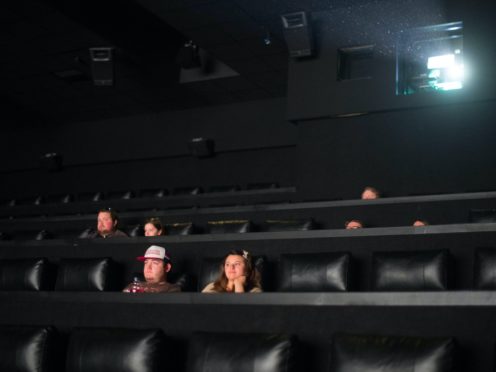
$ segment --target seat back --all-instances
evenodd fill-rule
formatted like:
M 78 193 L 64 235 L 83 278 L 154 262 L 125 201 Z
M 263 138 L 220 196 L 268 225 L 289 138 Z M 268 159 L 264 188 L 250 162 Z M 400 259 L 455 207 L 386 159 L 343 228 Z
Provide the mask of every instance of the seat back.
M 270 232 L 293 231 L 303 231 L 314 230 L 316 227 L 316 222 L 311 218 L 309 219 L 296 219 L 274 220 L 268 220 L 264 223 L 266 223 L 266 230 Z
M 208 221 L 207 225 L 208 227 L 208 232 L 212 234 L 235 233 L 245 233 L 254 231 L 253 224 L 248 220 L 220 220 L 218 221 Z
M 430 251 L 425 251 L 377 252 L 373 253 L 372 282 L 372 289 L 379 291 L 411 291 L 434 290 L 448 290 L 448 251 L 444 250 L 432 250 Z
M 346 252 L 340 253 L 335 252 L 331 253 L 295 254 L 285 254 L 281 256 L 279 273 L 278 290 L 284 292 L 299 292 L 340 291 L 345 291 L 349 290 L 350 284 L 350 269 L 351 255 Z
M 167 370 L 169 356 L 165 342 L 165 336 L 161 330 L 153 329 L 98 328 L 81 328 L 73 330 L 70 336 L 66 364 L 66 372 L 162 372 Z
M 223 257 L 209 257 L 203 259 L 201 267 L 201 271 L 198 280 L 198 291 L 201 291 L 208 284 L 215 281 L 218 277 L 221 269 Z M 265 256 L 255 256 L 251 259 L 253 260 L 253 265 L 258 271 L 260 273 L 262 288 L 265 288 L 266 284 L 266 277 L 264 268 L 266 265 L 266 260 Z
M 31 259 L 4 259 L 0 260 L 0 290 L 9 291 L 7 290 L 24 291 L 33 291 L 48 290 L 53 288 L 53 270 L 46 258 L 35 258 Z
M 484 290 L 492 290 L 496 289 L 496 248 L 477 248 L 475 252 L 474 263 L 474 288 Z
M 331 352 L 331 372 L 346 372 L 350 371 L 371 372 L 425 371 L 434 372 L 444 372 L 453 371 L 454 365 L 455 343 L 453 338 L 430 338 L 374 335 L 359 335 L 339 334 L 334 336 Z
M 13 326 L 0 326 L 0 371 L 31 372 L 52 372 L 57 370 L 56 353 L 56 346 L 57 338 L 55 329 L 51 327 Z
M 290 335 L 272 334 L 245 334 L 223 333 L 194 333 L 190 342 L 188 352 L 186 372 L 195 372 L 212 371 L 219 372 L 288 372 L 293 370 L 296 339 Z
M 110 258 L 79 258 L 77 259 L 62 259 L 59 264 L 56 286 L 55 290 L 64 291 L 105 291 L 120 290 L 119 269 L 114 261 Z

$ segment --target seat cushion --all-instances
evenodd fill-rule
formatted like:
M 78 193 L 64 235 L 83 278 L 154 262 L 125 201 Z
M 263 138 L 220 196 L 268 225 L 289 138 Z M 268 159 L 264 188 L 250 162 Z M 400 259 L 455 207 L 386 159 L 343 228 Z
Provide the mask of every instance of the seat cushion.
M 455 343 L 453 338 L 430 338 L 374 335 L 360 335 L 338 334 L 333 339 L 331 354 L 331 372 L 349 372 L 353 371 L 368 372 L 397 372 L 401 371 L 422 372 L 445 372 L 452 371 L 454 366 Z
M 351 257 L 349 253 L 337 253 L 290 254 L 281 255 L 279 275 L 279 291 L 288 292 L 295 292 L 299 291 L 304 292 L 333 291 L 345 291 L 349 289 L 350 275 L 350 263 Z
M 165 336 L 161 330 L 109 328 L 81 328 L 73 330 L 70 337 L 67 355 L 66 370 L 68 372 L 162 372 L 167 370 L 169 356 L 165 342 Z
M 7 259 L 0 260 L 0 290 L 31 291 L 36 291 L 52 289 L 53 284 L 52 271 L 46 258 L 35 258 L 33 259 Z
M 287 372 L 293 370 L 294 352 L 296 345 L 296 339 L 290 335 L 270 334 L 245 334 L 223 333 L 194 333 L 189 344 L 186 372 L 202 372 L 206 371 L 225 372 Z
M 373 289 L 379 291 L 410 291 L 433 290 L 444 290 L 448 289 L 448 251 L 444 250 L 433 250 L 431 251 L 425 251 L 377 252 L 373 253 L 372 284 Z
M 50 372 L 54 370 L 57 363 L 55 359 L 57 337 L 55 329 L 51 327 L 11 326 L 0 326 L 0 371 L 25 372 Z
M 492 290 L 496 289 L 496 248 L 477 248 L 475 252 L 474 263 L 474 289 Z
M 120 284 L 119 275 L 117 266 L 111 258 L 83 258 L 79 259 L 62 259 L 59 264 L 56 286 L 56 290 L 65 291 L 106 291 L 119 290 Z

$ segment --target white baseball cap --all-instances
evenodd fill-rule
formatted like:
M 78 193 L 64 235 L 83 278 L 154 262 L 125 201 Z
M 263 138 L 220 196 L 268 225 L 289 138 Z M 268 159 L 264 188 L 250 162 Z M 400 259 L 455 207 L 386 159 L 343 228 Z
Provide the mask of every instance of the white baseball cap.
M 146 250 L 146 251 L 144 256 L 140 256 L 136 258 L 138 259 L 136 260 L 143 261 L 150 258 L 157 259 L 165 260 L 163 261 L 169 262 L 171 261 L 169 256 L 168 256 L 165 248 L 159 246 L 153 245 Z

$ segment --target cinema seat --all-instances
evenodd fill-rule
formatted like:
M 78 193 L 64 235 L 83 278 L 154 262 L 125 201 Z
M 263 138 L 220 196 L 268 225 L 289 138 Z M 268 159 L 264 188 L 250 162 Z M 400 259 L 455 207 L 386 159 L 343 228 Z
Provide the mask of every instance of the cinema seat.
M 266 226 L 266 230 L 270 232 L 291 231 L 304 231 L 313 230 L 316 228 L 316 224 L 314 220 L 310 218 L 311 219 L 295 219 L 273 220 L 267 220 L 265 224 Z
M 54 237 L 53 233 L 50 232 L 46 230 L 41 230 L 35 235 L 34 240 L 46 240 L 53 239 Z
M 169 370 L 168 366 L 172 365 L 164 334 L 161 330 L 153 329 L 98 328 L 75 328 L 70 336 L 67 354 L 66 372 L 163 372 Z
M 434 338 L 391 336 L 338 334 L 333 337 L 331 352 L 331 365 L 330 372 L 348 372 L 352 371 L 369 372 L 398 372 L 402 371 L 421 372 L 449 372 L 454 370 L 455 342 L 453 338 Z
M 196 233 L 196 228 L 194 224 L 190 222 L 185 222 L 183 223 L 175 223 L 165 224 L 165 229 L 167 233 L 167 235 L 190 235 Z
M 209 233 L 213 234 L 234 233 L 245 233 L 254 231 L 253 224 L 248 220 L 220 220 L 218 221 L 208 221 L 207 225 Z
M 177 196 L 194 195 L 198 195 L 203 193 L 203 189 L 200 187 L 194 186 L 192 187 L 188 186 L 186 187 L 181 187 L 173 188 L 172 193 L 172 195 Z
M 331 253 L 291 254 L 285 254 L 281 256 L 279 270 L 278 290 L 282 292 L 315 292 L 338 291 L 347 291 L 350 287 L 350 277 L 351 255 L 345 252 L 335 252 Z
M 117 264 L 110 258 L 78 258 L 76 259 L 62 259 L 58 266 L 58 272 L 55 289 L 58 291 L 113 291 L 120 290 L 120 273 Z
M 222 263 L 223 257 L 209 257 L 203 259 L 201 267 L 201 271 L 198 280 L 198 290 L 201 291 L 208 284 L 216 280 L 219 274 L 220 268 Z M 260 272 L 262 288 L 266 288 L 267 286 L 266 274 L 264 269 L 266 265 L 266 260 L 265 256 L 253 256 L 253 261 L 254 267 Z
M 290 335 L 274 334 L 208 333 L 199 332 L 192 335 L 189 345 L 186 372 L 203 372 L 207 371 L 224 372 L 289 372 L 294 370 L 294 364 L 296 344 L 296 338 Z
M 46 258 L 33 258 L 31 259 L 4 259 L 0 260 L 0 290 L 5 291 L 35 291 L 48 290 L 53 288 L 53 280 L 54 274 L 52 266 L 48 262 Z
M 481 247 L 476 249 L 474 256 L 474 288 L 480 290 L 492 290 L 496 289 L 496 248 Z
M 0 371 L 11 372 L 52 372 L 61 370 L 58 367 L 61 356 L 56 354 L 57 350 L 56 345 L 57 339 L 56 330 L 52 327 L 14 326 L 0 326 Z
M 448 290 L 448 250 L 430 250 L 428 251 L 375 252 L 373 255 L 372 272 L 372 288 L 377 291 L 423 291 Z

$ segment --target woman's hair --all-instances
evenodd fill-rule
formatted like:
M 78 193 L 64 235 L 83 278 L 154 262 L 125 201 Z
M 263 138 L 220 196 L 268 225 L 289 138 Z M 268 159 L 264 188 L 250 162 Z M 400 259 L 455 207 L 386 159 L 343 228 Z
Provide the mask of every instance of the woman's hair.
M 146 219 L 143 225 L 144 226 L 147 224 L 151 224 L 159 231 L 161 231 L 160 235 L 166 235 L 166 230 L 161 221 L 158 217 L 152 217 L 147 219 Z
M 245 291 L 247 292 L 256 287 L 261 289 L 261 280 L 259 272 L 253 264 L 251 255 L 247 251 L 243 250 L 232 250 L 224 256 L 221 264 L 220 269 L 219 275 L 217 279 L 214 283 L 214 290 L 221 292 L 227 292 L 227 288 L 228 280 L 225 274 L 225 263 L 228 257 L 229 256 L 234 255 L 241 256 L 245 263 L 245 270 L 246 278 Z

